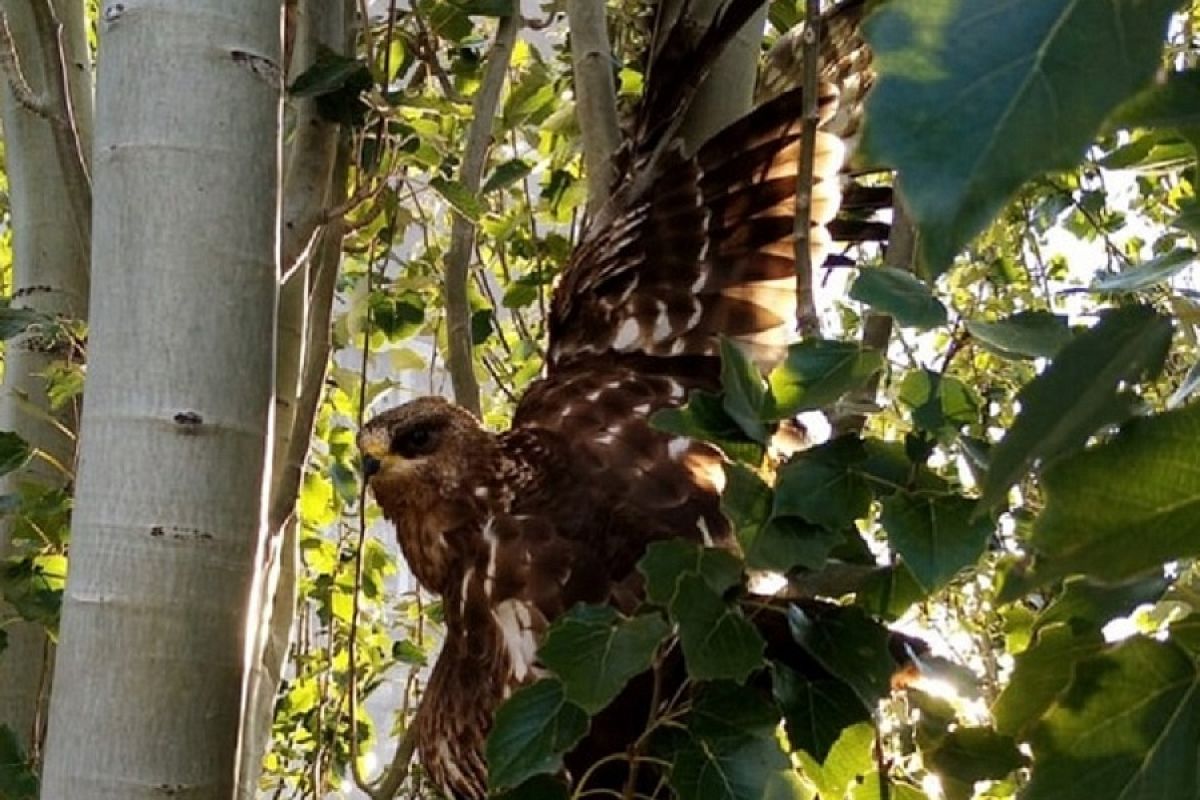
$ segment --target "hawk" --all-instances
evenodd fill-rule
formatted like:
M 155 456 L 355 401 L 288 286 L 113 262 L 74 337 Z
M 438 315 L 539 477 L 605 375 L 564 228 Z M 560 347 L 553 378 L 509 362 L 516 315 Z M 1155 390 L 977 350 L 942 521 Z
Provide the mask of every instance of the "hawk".
M 726 336 L 765 368 L 784 353 L 795 318 L 793 231 L 802 121 L 799 90 L 788 90 L 767 101 L 686 157 L 654 108 L 626 154 L 627 177 L 570 258 L 551 302 L 546 370 L 517 403 L 510 431 L 492 433 L 468 412 L 438 397 L 421 398 L 380 414 L 365 425 L 358 439 L 368 483 L 386 518 L 394 524 L 403 554 L 421 586 L 443 598 L 446 636 L 415 721 L 418 752 L 427 773 L 452 797 L 485 798 L 488 788 L 483 746 L 496 708 L 512 691 L 540 675 L 536 652 L 542 634 L 553 620 L 577 603 L 603 603 L 631 614 L 644 596 L 636 563 L 653 541 L 679 537 L 717 547 L 736 548 L 730 525 L 720 512 L 721 454 L 702 442 L 658 432 L 648 420 L 656 410 L 681 405 L 693 390 L 719 390 L 719 340 Z M 830 243 L 825 228 L 838 208 L 843 146 L 838 136 L 823 129 L 817 136 L 812 211 L 812 263 L 821 263 Z M 739 28 L 758 3 L 733 0 L 709 30 L 675 51 L 682 64 Z M 838 88 L 826 81 L 816 101 L 821 121 L 833 119 L 838 107 Z M 673 109 L 686 104 L 685 96 L 664 89 L 647 104 Z

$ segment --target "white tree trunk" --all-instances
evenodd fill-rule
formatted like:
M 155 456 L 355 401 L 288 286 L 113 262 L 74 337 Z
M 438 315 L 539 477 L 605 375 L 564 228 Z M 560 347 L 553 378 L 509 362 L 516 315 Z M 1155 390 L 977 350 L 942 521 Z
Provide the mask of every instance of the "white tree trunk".
M 92 322 L 72 549 L 43 778 L 42 796 L 56 800 L 133 800 L 171 796 L 228 800 L 236 783 L 239 718 L 246 667 L 245 629 L 252 578 L 261 547 L 270 435 L 278 222 L 279 0 L 125 0 L 100 3 L 101 54 L 96 118 Z
M 13 305 L 86 320 L 88 287 L 88 253 L 67 210 L 71 208 L 49 123 L 17 102 L 8 83 L 2 89 L 3 127 L 13 241 Z M 70 466 L 74 458 L 74 440 L 52 422 L 43 375 L 55 356 L 36 339 L 24 337 L 10 341 L 5 350 L 3 388 L 0 392 L 0 430 L 13 431 L 60 463 Z M 6 627 L 9 648 L 0 656 L 0 723 L 15 731 L 24 748 L 36 750 L 35 722 L 46 710 L 39 707 L 41 690 L 49 685 L 44 656 L 49 644 L 40 626 L 16 622 Z M 58 0 L 54 6 L 63 26 L 63 44 L 72 65 L 70 72 L 78 125 L 84 141 L 91 141 L 91 74 L 85 32 L 82 0 Z M 2 5 L 24 74 L 35 95 L 45 91 L 41 48 L 28 0 L 10 0 Z M 26 469 L 7 477 L 0 489 L 5 495 L 29 480 L 61 486 L 65 477 L 43 460 L 34 460 Z M 9 554 L 8 526 L 0 527 L 0 559 Z M 74 414 L 64 414 L 59 421 L 67 430 L 74 430 Z M 10 614 L 0 607 L 0 619 Z

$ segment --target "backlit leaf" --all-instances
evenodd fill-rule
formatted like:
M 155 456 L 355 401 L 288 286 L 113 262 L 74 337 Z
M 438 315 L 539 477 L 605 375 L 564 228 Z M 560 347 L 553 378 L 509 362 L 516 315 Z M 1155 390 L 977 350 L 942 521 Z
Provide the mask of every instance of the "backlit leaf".
M 1047 506 L 1035 524 L 1030 542 L 1038 554 L 1035 573 L 1044 579 L 1073 572 L 1087 573 L 1108 582 L 1124 580 L 1169 560 L 1200 553 L 1200 405 L 1196 405 L 1129 422 L 1113 440 L 1051 465 L 1042 477 Z
M 1195 660 L 1177 645 L 1135 637 L 1108 651 L 1077 662 L 1071 682 L 1032 735 L 1034 766 L 1024 797 L 1028 800 L 1117 800 L 1125 798 L 1170 798 L 1174 800 L 1196 800 L 1200 795 L 1200 688 Z
M 883 367 L 883 358 L 878 352 L 864 349 L 856 343 L 814 339 L 807 339 L 790 347 L 786 360 L 772 371 L 768 379 L 770 392 L 767 404 L 767 415 L 773 419 L 784 419 L 806 410 L 818 409 L 832 404 L 846 393 L 859 387 Z
M 992 451 L 981 506 L 990 506 L 1001 500 L 1008 488 L 1037 460 L 1061 456 L 1079 448 L 1098 428 L 1123 421 L 1131 412 L 1131 399 L 1122 386 L 1158 374 L 1171 339 L 1171 322 L 1146 306 L 1130 306 L 1106 311 L 1097 324 L 1065 346 L 1044 373 L 1023 388 L 1018 397 L 1022 410 L 1006 436 Z

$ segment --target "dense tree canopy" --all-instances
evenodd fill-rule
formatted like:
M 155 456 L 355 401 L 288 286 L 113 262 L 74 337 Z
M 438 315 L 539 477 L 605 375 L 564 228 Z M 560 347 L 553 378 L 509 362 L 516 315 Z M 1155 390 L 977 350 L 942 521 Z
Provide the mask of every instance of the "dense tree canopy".
M 675 543 L 655 545 L 641 563 L 649 598 L 638 616 L 579 606 L 553 628 L 539 652 L 550 675 L 516 693 L 501 711 L 488 748 L 493 790 L 514 797 L 584 796 L 589 774 L 558 782 L 562 758 L 627 681 L 681 651 L 693 688 L 647 711 L 647 734 L 626 754 L 663 779 L 659 796 L 687 798 L 1200 798 L 1199 657 L 1200 439 L 1197 278 L 1197 7 L 1171 0 L 879 0 L 865 28 L 878 73 L 856 162 L 867 186 L 896 186 L 889 246 L 857 245 L 813 274 L 821 331 L 793 345 L 784 363 L 764 377 L 733 347 L 724 352 L 724 391 L 655 418 L 656 425 L 719 444 L 729 457 L 723 506 L 738 532 L 742 558 Z M 302 476 L 296 497 L 295 619 L 258 786 L 263 797 L 294 798 L 428 792 L 405 737 L 439 641 L 440 606 L 417 589 L 362 488 L 353 440 L 370 406 L 449 390 L 498 429 L 542 364 L 549 293 L 588 217 L 589 187 L 582 151 L 570 25 L 556 4 L 515 15 L 508 0 L 421 0 L 409 6 L 374 2 L 349 51 L 322 45 L 291 68 L 284 146 L 300 147 L 306 103 L 323 123 L 340 126 L 332 184 L 309 223 L 339 233 L 303 239 L 284 263 L 339 259 L 332 312 L 313 306 L 308 321 L 333 337 Z M 13 478 L 0 502 L 9 519 L 0 568 L 0 657 L 17 618 L 56 634 L 69 551 L 74 465 L 17 431 L 0 433 L 0 469 Z M 45 370 L 50 414 L 72 410 L 84 388 L 87 323 L 80 312 L 38 309 L 16 296 L 0 311 L 0 335 L 55 356 Z M 640 2 L 607 4 L 616 104 L 627 115 L 646 88 L 647 10 Z M 35 798 L 42 756 L 36 735 L 0 726 L 0 799 Z M 782 613 L 820 678 L 768 661 L 749 617 Z M 836 601 L 838 613 L 806 613 L 804 602 L 764 607 L 744 587 L 761 572 L 788 574 L 793 598 Z M 781 464 L 766 453 L 772 431 L 796 414 L 808 425 L 811 446 Z M 904 653 L 921 677 L 895 689 L 888 626 L 929 643 Z M 805 17 L 801 0 L 772 0 L 761 53 Z M 11 212 L 0 245 L 0 265 L 10 277 L 18 223 Z

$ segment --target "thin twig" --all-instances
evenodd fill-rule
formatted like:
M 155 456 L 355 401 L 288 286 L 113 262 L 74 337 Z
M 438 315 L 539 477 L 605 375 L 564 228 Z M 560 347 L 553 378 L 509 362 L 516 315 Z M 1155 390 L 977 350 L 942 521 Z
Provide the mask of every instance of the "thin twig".
M 883 265 L 912 272 L 914 262 L 916 239 L 915 229 L 905 209 L 900 191 L 895 191 L 893 216 L 887 249 Z M 874 407 L 882 373 L 876 372 L 865 385 L 848 397 L 844 409 L 834 418 L 833 426 L 834 436 L 861 432 L 866 422 L 866 409 Z M 869 312 L 863 325 L 862 342 L 864 347 L 876 350 L 886 357 L 893 330 L 893 320 L 891 316 L 874 312 Z M 899 178 L 894 188 L 899 188 Z
M 46 94 L 52 113 L 51 127 L 75 226 L 86 251 L 90 247 L 92 196 L 91 178 L 87 158 L 88 148 L 82 140 L 75 111 L 74 99 L 70 90 L 68 64 L 63 35 L 63 27 L 56 14 L 51 0 L 34 0 L 31 6 L 41 50 L 46 84 Z

